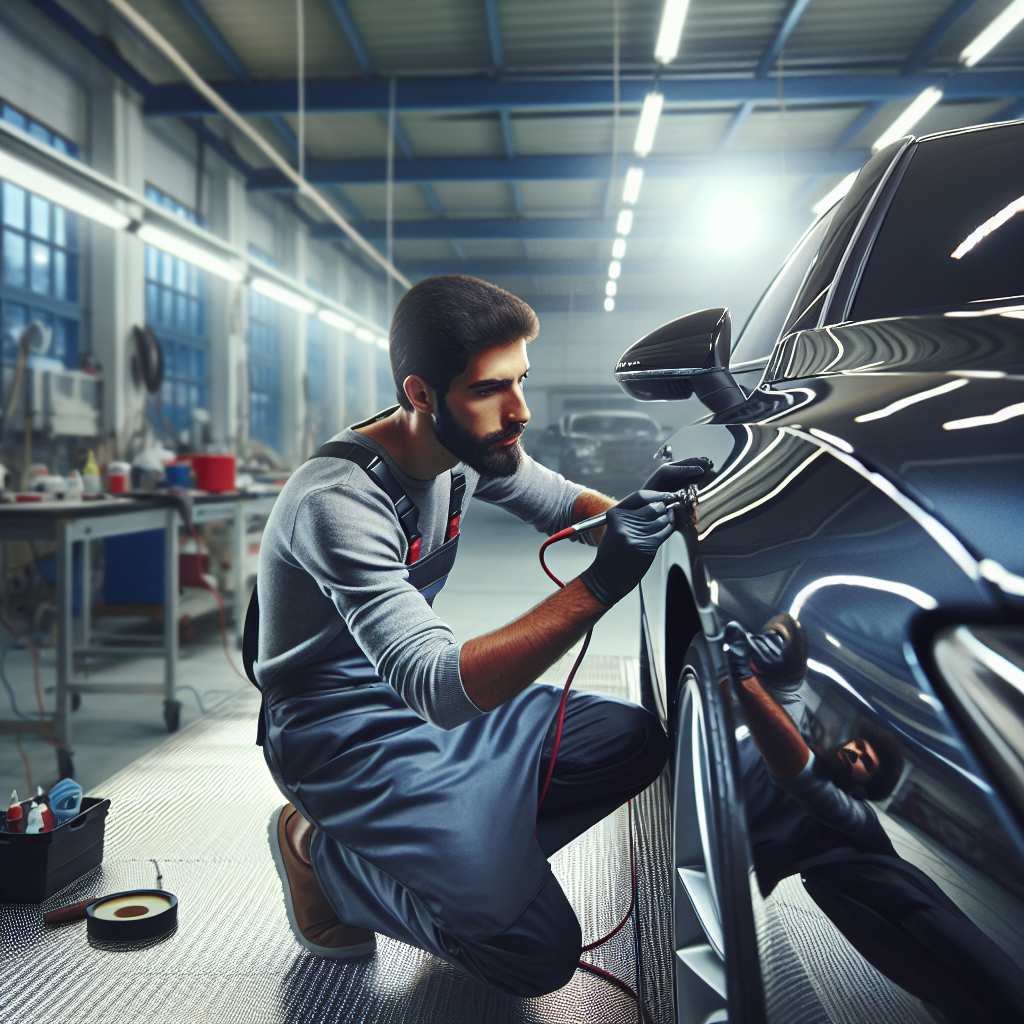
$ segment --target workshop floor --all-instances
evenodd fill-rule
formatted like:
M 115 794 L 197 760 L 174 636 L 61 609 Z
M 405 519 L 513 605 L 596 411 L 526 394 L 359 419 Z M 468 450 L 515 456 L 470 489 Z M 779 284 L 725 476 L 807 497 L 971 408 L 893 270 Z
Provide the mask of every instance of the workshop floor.
M 281 800 L 253 743 L 258 696 L 252 687 L 237 685 L 213 630 L 185 648 L 180 678 L 216 706 L 201 717 L 191 693 L 183 693 L 183 731 L 167 738 L 157 698 L 88 696 L 74 718 L 77 773 L 89 791 L 112 799 L 103 864 L 43 906 L 0 906 L 0 956 L 5 964 L 5 983 L 0 989 L 0 1019 L 7 1021 L 385 1021 L 405 1024 L 494 1021 L 636 1021 L 635 1003 L 607 982 L 578 972 L 567 988 L 541 999 L 517 1000 L 498 996 L 421 951 L 383 937 L 373 960 L 347 966 L 316 959 L 293 943 L 266 839 L 266 821 Z M 459 562 L 436 608 L 462 638 L 498 627 L 543 599 L 552 589 L 536 560 L 539 535 L 502 512 L 476 502 L 466 518 Z M 641 844 L 640 885 L 645 1002 L 658 1023 L 672 1019 L 667 776 L 636 800 L 636 833 Z M 155 884 L 154 860 L 181 907 L 178 929 L 168 938 L 132 951 L 89 945 L 81 923 L 48 932 L 39 912 L 89 895 Z M 629 901 L 628 817 L 622 808 L 553 858 L 552 864 L 589 937 L 608 931 L 624 913 Z M 631 699 L 638 697 L 636 600 L 616 608 L 602 623 L 576 685 Z M 635 962 L 630 929 L 624 929 L 609 945 L 592 953 L 594 962 L 634 984 Z M 24 785 L 24 767 L 10 737 L 2 737 L 0 786 Z M 33 707 L 30 668 L 12 651 L 6 668 L 24 709 Z M 584 568 L 592 553 L 568 543 L 549 562 L 568 579 Z M 26 738 L 24 744 L 36 779 L 53 781 L 52 755 L 42 741 Z M 117 667 L 125 679 L 159 679 L 159 663 L 139 661 Z M 544 677 L 560 682 L 572 659 L 568 655 Z M 52 683 L 52 665 L 44 662 L 44 686 Z M 40 978 L 45 978 L 45 999 L 36 998 Z

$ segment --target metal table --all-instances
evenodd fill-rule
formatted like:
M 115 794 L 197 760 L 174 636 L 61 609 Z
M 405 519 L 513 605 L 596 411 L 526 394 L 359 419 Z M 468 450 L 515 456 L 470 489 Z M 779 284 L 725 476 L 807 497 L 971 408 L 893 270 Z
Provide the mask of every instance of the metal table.
M 73 694 L 151 694 L 163 697 L 165 721 L 170 732 L 177 731 L 181 707 L 176 696 L 179 602 L 179 527 L 183 524 L 175 503 L 157 493 L 150 498 L 110 498 L 94 501 L 44 501 L 0 506 L 0 541 L 29 540 L 55 542 L 57 625 L 56 713 L 36 719 L 0 719 L 0 733 L 32 732 L 51 735 L 56 747 L 59 777 L 73 777 L 71 705 Z M 90 541 L 146 531 L 164 529 L 164 608 L 162 641 L 116 647 L 97 645 L 91 626 Z M 225 519 L 233 523 L 232 571 L 235 578 L 235 630 L 240 638 L 244 620 L 246 516 L 264 513 L 272 507 L 276 496 L 235 492 L 227 495 L 194 495 L 192 517 L 195 524 Z M 75 664 L 89 657 L 138 657 L 141 652 L 164 656 L 164 679 L 162 683 L 122 683 L 74 680 Z M 81 629 L 77 643 L 74 633 L 74 545 L 82 544 Z

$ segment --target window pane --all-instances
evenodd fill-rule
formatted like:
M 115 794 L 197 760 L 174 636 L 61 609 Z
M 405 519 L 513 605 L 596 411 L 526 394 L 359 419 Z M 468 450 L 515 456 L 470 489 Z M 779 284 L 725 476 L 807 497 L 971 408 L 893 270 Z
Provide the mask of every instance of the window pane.
M 25 288 L 26 284 L 26 241 L 24 237 L 11 231 L 5 231 L 3 239 L 3 276 L 4 282 L 12 286 Z
M 3 212 L 3 221 L 6 225 L 24 230 L 26 225 L 26 193 L 21 189 L 4 181 L 2 190 Z
M 160 319 L 162 323 L 169 325 L 173 325 L 173 292 L 166 289 L 161 289 L 161 312 Z
M 66 274 L 64 288 L 66 301 L 78 303 L 79 299 L 79 257 L 73 253 L 68 253 L 66 256 Z
M 4 103 L 3 108 L 3 119 L 24 131 L 28 129 L 28 122 L 24 115 Z
M 2 358 L 5 363 L 12 364 L 16 361 L 18 339 L 27 322 L 27 308 L 19 303 L 4 301 L 0 307 L 0 321 L 2 332 Z
M 33 121 L 29 121 L 28 131 L 30 135 L 49 145 L 53 143 L 53 136 L 51 132 L 38 123 Z
M 159 251 L 152 246 L 147 245 L 145 248 L 145 275 L 148 280 L 157 280 L 159 276 Z
M 1024 133 L 1018 123 L 979 131 L 940 137 L 922 142 L 913 155 L 886 216 L 867 263 L 850 316 L 857 320 L 895 316 L 932 309 L 959 307 L 970 302 L 1024 294 L 1024 214 L 1011 212 L 1024 198 Z
M 34 292 L 41 294 L 51 294 L 51 249 L 46 243 L 32 241 L 30 247 L 30 289 Z
M 161 253 L 161 272 L 160 279 L 163 284 L 169 287 L 173 287 L 174 279 L 174 259 L 165 253 Z
M 158 320 L 159 312 L 159 292 L 157 286 L 149 282 L 146 286 L 146 320 L 154 322 Z
M 175 289 L 184 293 L 188 293 L 189 275 L 188 273 L 189 269 L 188 264 L 183 260 L 179 259 L 175 259 Z
M 30 199 L 30 222 L 31 234 L 38 238 L 50 239 L 50 202 L 31 194 Z
M 56 298 L 67 299 L 67 257 L 65 253 L 59 250 L 53 250 L 53 294 Z

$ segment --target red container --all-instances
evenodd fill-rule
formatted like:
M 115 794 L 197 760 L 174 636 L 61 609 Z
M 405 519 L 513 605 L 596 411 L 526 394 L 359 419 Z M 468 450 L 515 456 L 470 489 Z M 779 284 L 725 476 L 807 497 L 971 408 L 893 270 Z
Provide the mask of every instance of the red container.
M 207 553 L 186 552 L 179 554 L 179 586 L 200 587 L 207 586 L 202 576 L 209 571 L 209 557 Z
M 197 454 L 185 455 L 177 461 L 191 461 L 198 489 L 214 493 L 235 491 L 235 459 L 234 455 L 216 454 Z

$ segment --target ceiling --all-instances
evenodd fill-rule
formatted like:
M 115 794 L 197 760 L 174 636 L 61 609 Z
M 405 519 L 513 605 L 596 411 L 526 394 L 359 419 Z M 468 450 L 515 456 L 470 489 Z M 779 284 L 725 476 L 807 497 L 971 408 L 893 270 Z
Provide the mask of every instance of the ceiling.
M 756 259 L 759 246 L 787 244 L 811 221 L 811 206 L 868 157 L 872 142 L 926 86 L 939 85 L 945 96 L 913 129 L 920 134 L 1024 115 L 1024 25 L 1019 27 L 974 69 L 958 69 L 958 54 L 1007 4 L 999 0 L 691 0 L 678 57 L 664 68 L 653 60 L 663 0 L 378 0 L 305 0 L 305 172 L 363 233 L 384 248 L 389 107 L 394 89 L 394 260 L 411 279 L 442 271 L 474 273 L 546 302 L 601 306 L 626 169 L 643 165 L 645 174 L 618 286 L 620 308 L 648 304 L 673 281 L 706 272 L 709 246 L 727 261 L 730 240 L 719 227 L 738 203 L 746 213 L 753 239 L 737 260 Z M 293 0 L 133 0 L 133 6 L 293 163 L 297 161 L 297 17 Z M 244 136 L 224 123 L 102 0 L 31 1 L 142 93 L 148 117 L 184 117 L 245 174 L 251 189 L 273 192 L 299 209 L 316 236 L 333 239 L 341 233 L 305 202 Z M 655 87 L 666 97 L 653 148 L 644 160 L 634 158 L 633 143 L 643 97 Z M 615 11 L 619 25 L 619 104 L 615 104 Z

